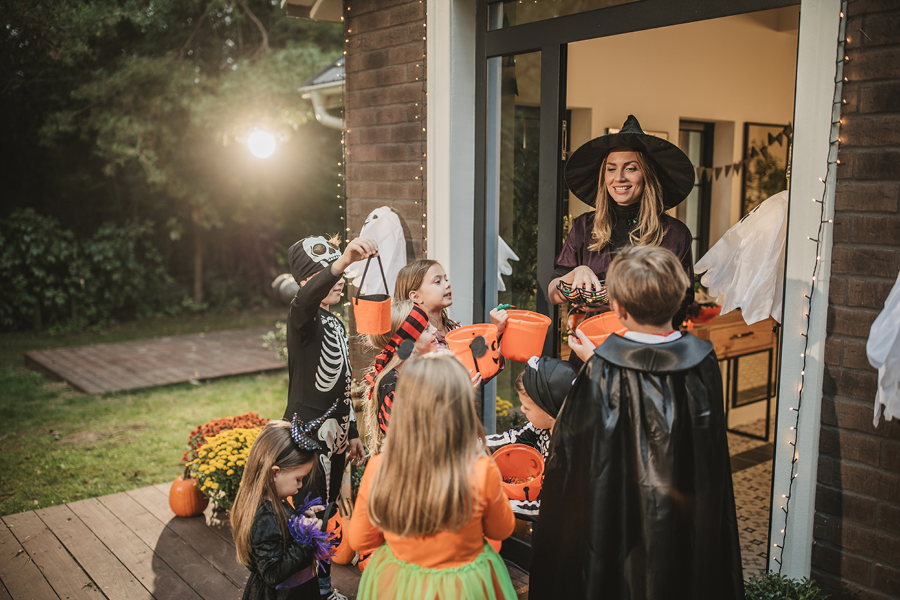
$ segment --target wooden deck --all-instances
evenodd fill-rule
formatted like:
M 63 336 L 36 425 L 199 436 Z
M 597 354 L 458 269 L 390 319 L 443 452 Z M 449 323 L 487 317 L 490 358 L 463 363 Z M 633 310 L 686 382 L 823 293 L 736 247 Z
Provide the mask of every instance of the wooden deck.
M 80 391 L 92 394 L 114 392 L 235 375 L 284 369 L 284 365 L 274 351 L 264 348 L 261 337 L 272 328 L 266 327 L 253 328 L 107 344 L 27 352 L 25 356 L 27 366 L 64 380 Z
M 248 576 L 248 570 L 237 562 L 229 523 L 218 520 L 209 508 L 203 516 L 182 519 L 173 515 L 168 505 L 168 483 L 111 495 L 4 517 L 0 533 L 0 600 L 106 599 L 111 600 L 238 600 Z M 361 573 L 353 566 L 334 565 L 332 575 L 334 587 L 353 598 L 356 593 Z

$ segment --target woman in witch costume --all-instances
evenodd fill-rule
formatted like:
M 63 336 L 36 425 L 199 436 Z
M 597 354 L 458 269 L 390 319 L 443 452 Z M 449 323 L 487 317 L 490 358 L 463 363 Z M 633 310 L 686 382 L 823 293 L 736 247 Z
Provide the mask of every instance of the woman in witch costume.
M 573 153 L 566 165 L 565 176 L 570 190 L 581 200 L 596 209 L 574 218 L 564 247 L 555 260 L 554 278 L 548 286 L 550 300 L 556 305 L 568 301 L 577 306 L 588 305 L 592 311 L 604 312 L 610 309 L 603 304 L 606 292 L 602 282 L 612 260 L 621 248 L 632 245 L 653 245 L 663 247 L 675 253 L 689 279 L 693 283 L 692 234 L 685 224 L 665 213 L 687 197 L 694 185 L 694 169 L 688 156 L 672 143 L 643 132 L 636 118 L 630 114 L 619 132 L 598 137 L 584 144 Z M 693 288 L 689 287 L 680 309 L 673 318 L 673 327 L 678 328 L 694 298 Z

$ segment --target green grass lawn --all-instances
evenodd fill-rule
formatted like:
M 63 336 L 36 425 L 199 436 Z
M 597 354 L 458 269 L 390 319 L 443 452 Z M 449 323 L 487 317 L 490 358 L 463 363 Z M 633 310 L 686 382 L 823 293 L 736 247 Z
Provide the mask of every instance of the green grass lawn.
M 214 418 L 254 411 L 270 418 L 280 418 L 287 398 L 287 373 L 245 376 L 216 380 L 198 385 L 184 384 L 116 394 L 88 395 L 24 369 L 23 353 L 29 350 L 81 345 L 272 324 L 287 312 L 281 308 L 227 313 L 210 313 L 133 322 L 105 329 L 61 336 L 30 333 L 0 334 L 0 420 L 5 425 L 0 434 L 0 516 L 174 480 L 182 470 L 180 459 L 190 431 L 197 425 Z

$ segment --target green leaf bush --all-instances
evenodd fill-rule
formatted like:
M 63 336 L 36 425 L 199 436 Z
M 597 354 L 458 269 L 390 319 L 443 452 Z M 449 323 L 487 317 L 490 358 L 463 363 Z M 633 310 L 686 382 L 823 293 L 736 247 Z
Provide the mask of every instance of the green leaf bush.
M 26 209 L 15 211 L 0 223 L 0 320 L 0 328 L 7 330 L 46 326 L 58 329 L 77 328 L 100 323 L 108 323 L 117 318 L 147 316 L 161 310 L 172 287 L 172 280 L 164 269 L 162 257 L 152 242 L 153 225 L 150 221 L 122 225 L 104 224 L 87 240 L 77 240 L 72 232 L 63 228 L 57 220 Z
M 745 600 L 827 600 L 828 596 L 814 581 L 806 578 L 793 580 L 773 572 L 762 572 L 754 576 L 745 585 Z

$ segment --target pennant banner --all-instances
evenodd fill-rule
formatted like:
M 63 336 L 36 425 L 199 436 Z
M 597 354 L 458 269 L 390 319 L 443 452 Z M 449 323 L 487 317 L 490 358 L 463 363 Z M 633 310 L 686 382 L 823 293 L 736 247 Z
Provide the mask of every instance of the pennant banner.
M 790 145 L 793 131 L 792 127 L 789 123 L 783 130 L 776 135 L 769 133 L 766 134 L 768 143 L 759 147 L 751 146 L 750 149 L 749 157 L 741 161 L 731 164 L 715 167 L 695 166 L 698 181 L 705 182 L 711 182 L 713 179 L 718 180 L 723 173 L 726 178 L 732 175 L 736 176 L 740 175 L 742 168 L 749 166 L 751 160 L 761 156 L 765 159 L 769 159 L 769 147 L 777 143 L 780 147 L 786 142 Z

